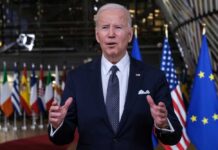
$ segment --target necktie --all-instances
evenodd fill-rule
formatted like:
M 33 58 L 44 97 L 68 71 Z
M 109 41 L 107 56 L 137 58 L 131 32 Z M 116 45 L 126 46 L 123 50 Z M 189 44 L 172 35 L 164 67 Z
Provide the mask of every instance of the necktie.
M 109 78 L 108 83 L 106 98 L 106 106 L 109 119 L 112 127 L 115 133 L 117 132 L 117 130 L 119 123 L 119 80 L 116 74 L 116 73 L 118 70 L 117 65 L 116 67 L 115 65 L 110 68 L 111 72 L 112 72 Z

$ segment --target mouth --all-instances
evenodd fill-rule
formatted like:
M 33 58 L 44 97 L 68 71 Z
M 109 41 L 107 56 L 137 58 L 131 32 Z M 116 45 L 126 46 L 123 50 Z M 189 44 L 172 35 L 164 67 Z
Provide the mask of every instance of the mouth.
M 111 48 L 115 47 L 117 43 L 113 42 L 109 42 L 105 44 L 110 48 Z

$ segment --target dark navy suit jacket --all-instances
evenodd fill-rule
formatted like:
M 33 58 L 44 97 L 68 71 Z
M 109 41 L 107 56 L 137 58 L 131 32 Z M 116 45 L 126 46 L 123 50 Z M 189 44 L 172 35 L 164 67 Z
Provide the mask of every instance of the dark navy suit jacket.
M 78 128 L 79 138 L 77 149 L 80 150 L 153 150 L 151 135 L 153 127 L 153 120 L 150 111 L 149 105 L 146 99 L 146 94 L 138 95 L 139 90 L 149 91 L 156 104 L 160 101 L 163 101 L 166 105 L 168 112 L 168 118 L 176 132 L 165 132 L 155 129 L 155 131 L 159 140 L 166 144 L 175 144 L 180 140 L 182 128 L 173 110 L 169 88 L 164 73 L 131 58 L 130 61 L 130 71 L 127 95 L 126 96 L 126 101 L 123 114 L 119 126 L 117 133 L 114 133 L 109 121 L 107 114 L 103 96 L 101 77 L 101 57 L 92 62 L 81 66 L 74 70 L 68 73 L 66 85 L 63 95 L 62 105 L 68 97 L 73 97 L 74 101 L 69 108 L 67 115 L 60 129 L 56 132 L 54 136 L 49 138 L 56 144 L 65 144 L 69 143 L 73 140 L 75 128 Z M 50 126 L 49 128 L 49 135 L 50 133 Z

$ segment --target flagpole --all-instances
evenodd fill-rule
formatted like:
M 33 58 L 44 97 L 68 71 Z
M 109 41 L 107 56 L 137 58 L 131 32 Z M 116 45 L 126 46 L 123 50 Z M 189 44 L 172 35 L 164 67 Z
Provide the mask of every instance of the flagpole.
M 202 24 L 203 28 L 202 31 L 202 35 L 205 35 L 206 33 L 206 24 L 204 23 Z
M 23 116 L 23 124 L 22 129 L 23 131 L 27 130 L 26 121 L 26 113 L 24 109 Z
M 35 130 L 36 126 L 35 128 L 36 122 L 36 115 L 34 111 L 32 111 L 32 122 L 31 129 L 34 130 Z
M 134 28 L 134 35 L 137 39 L 138 34 L 137 36 L 138 31 L 137 33 L 138 27 L 135 23 Z
M 166 24 L 164 25 L 165 31 L 165 36 L 168 40 L 168 24 Z
M 17 121 L 16 123 L 17 119 L 16 111 L 14 111 L 14 122 L 13 131 L 17 131 Z
M 43 121 L 43 114 L 44 113 L 40 112 L 40 123 L 38 127 L 40 128 L 38 129 L 43 129 L 44 128 Z
M 14 106 L 14 120 L 13 127 L 13 131 L 17 131 L 17 115 L 20 116 L 21 114 L 20 101 L 19 86 L 19 81 L 18 77 L 19 79 L 18 75 L 17 64 L 18 63 L 14 62 L 14 78 L 12 91 L 11 98 L 12 102 Z
M 44 103 L 44 95 L 43 80 L 43 76 L 44 78 L 43 71 L 43 66 L 44 65 L 40 64 L 40 68 L 39 83 L 39 92 L 38 97 L 39 95 L 38 100 L 38 102 L 39 100 L 42 104 L 40 112 L 40 122 L 38 126 L 39 129 L 43 129 L 44 128 L 43 121 L 43 117 Z
M 3 131 L 6 132 L 8 131 L 7 124 L 7 118 L 8 117 L 4 116 L 4 124 Z
M 2 93 L 1 97 L 2 105 L 2 110 L 4 113 L 4 124 L 3 131 L 7 132 L 8 130 L 8 120 L 7 116 L 8 118 L 13 112 L 13 107 L 11 101 L 11 97 L 10 99 L 11 93 L 9 92 L 11 92 L 9 87 L 7 77 L 6 67 L 6 63 L 4 60 L 3 65 L 4 66 L 3 73 L 3 80 L 1 90 L 1 95 Z
M 38 107 L 35 107 L 35 103 L 37 103 L 37 89 L 35 88 L 36 86 L 35 70 L 35 66 L 33 63 L 32 66 L 32 70 L 30 82 L 31 89 L 30 94 L 30 106 L 32 110 L 32 125 L 29 127 L 33 130 L 35 130 L 36 126 L 36 112 L 34 112 L 38 110 L 36 108 Z
M 27 93 L 23 93 L 23 96 L 21 92 L 21 95 L 23 99 L 23 103 L 24 103 L 22 107 L 23 107 L 23 123 L 22 130 L 25 131 L 27 130 L 26 121 L 26 110 L 28 114 L 28 112 L 27 107 L 26 109 L 24 105 L 28 102 L 24 102 L 28 100 L 25 100 L 26 98 L 24 94 L 25 94 Z M 23 79 L 27 80 L 26 64 L 27 63 L 23 63 L 23 75 L 21 80 Z M 27 82 L 26 80 L 24 85 L 24 83 L 22 83 L 22 87 L 21 91 L 24 92 L 24 89 L 25 91 L 27 87 L 26 83 L 27 85 L 26 81 Z M 24 81 L 20 81 L 23 82 L 24 82 Z M 28 103 L 27 105 L 29 105 Z

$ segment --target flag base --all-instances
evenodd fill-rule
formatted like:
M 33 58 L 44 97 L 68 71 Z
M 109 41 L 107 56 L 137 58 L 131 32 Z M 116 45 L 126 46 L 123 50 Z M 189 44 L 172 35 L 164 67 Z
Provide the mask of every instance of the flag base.
M 43 129 L 44 127 L 43 123 L 42 125 L 41 123 L 38 127 L 39 129 Z
M 24 131 L 26 131 L 27 130 L 27 126 L 23 126 L 20 128 Z
M 17 131 L 17 126 L 14 126 L 13 129 L 13 131 Z

